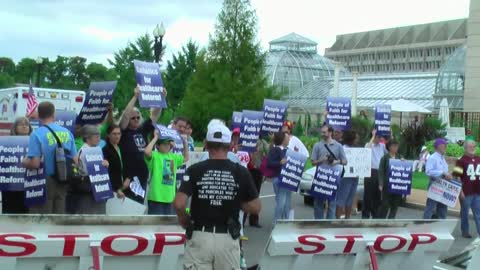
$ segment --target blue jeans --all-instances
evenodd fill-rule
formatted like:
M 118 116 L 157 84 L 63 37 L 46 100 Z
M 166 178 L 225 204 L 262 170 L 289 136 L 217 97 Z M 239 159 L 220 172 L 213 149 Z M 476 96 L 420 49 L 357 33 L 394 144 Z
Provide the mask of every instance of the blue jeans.
M 148 215 L 175 215 L 172 203 L 164 203 L 160 202 L 148 201 Z
M 433 200 L 429 198 L 427 198 L 425 211 L 424 212 L 423 219 L 431 219 L 433 214 L 433 210 L 436 208 L 436 214 L 438 217 L 438 219 L 446 219 L 447 213 L 447 206 L 443 204 Z
M 290 210 L 291 206 L 291 201 L 292 191 L 289 190 L 285 188 L 279 186 L 279 182 L 280 180 L 278 177 L 273 179 L 273 184 L 274 192 L 276 196 L 275 197 L 276 204 L 272 223 L 275 225 L 277 220 L 280 219 L 288 219 L 288 214 Z
M 336 215 L 336 199 L 330 200 L 315 198 L 314 201 L 314 218 L 317 219 L 325 219 L 324 214 L 324 202 L 327 202 L 328 204 L 327 214 L 326 219 L 335 219 Z
M 473 213 L 474 219 L 476 226 L 478 235 L 480 236 L 480 195 L 467 195 L 461 203 L 461 229 L 462 233 L 467 234 L 469 233 L 469 211 L 471 207 Z

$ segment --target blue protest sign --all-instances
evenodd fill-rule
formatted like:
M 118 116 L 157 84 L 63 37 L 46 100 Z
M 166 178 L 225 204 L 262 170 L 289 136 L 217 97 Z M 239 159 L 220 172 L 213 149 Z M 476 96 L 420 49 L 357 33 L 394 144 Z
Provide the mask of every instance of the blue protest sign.
M 409 195 L 411 191 L 412 172 L 413 166 L 413 161 L 404 160 L 404 161 L 396 159 L 389 159 L 388 185 L 388 189 L 389 193 L 404 195 Z
M 156 124 L 156 128 L 159 132 L 159 137 L 162 138 L 166 138 L 164 137 L 170 138 L 174 140 L 175 146 L 172 150 L 173 153 L 177 153 L 182 154 L 184 149 L 183 140 L 178 131 L 169 128 L 162 125 Z
M 241 128 L 242 124 L 242 112 L 238 112 L 234 111 L 232 115 L 232 121 L 231 128 L 232 130 L 236 128 Z
M 337 191 L 341 176 L 342 166 L 319 165 L 321 166 L 317 166 L 311 188 L 310 193 L 313 197 L 330 200 L 335 200 Z
M 307 158 L 307 157 L 299 153 L 292 150 L 288 149 L 285 158 L 287 159 L 287 163 L 282 166 L 279 182 L 279 186 L 283 187 L 297 193 L 298 190 Z
M 242 113 L 242 122 L 241 131 L 239 139 L 239 142 L 242 146 L 241 150 L 251 153 L 256 151 L 256 147 L 259 137 L 262 125 L 263 119 L 263 111 L 254 111 L 244 110 Z
M 85 101 L 77 119 L 78 122 L 84 124 L 91 124 L 93 125 L 102 123 L 106 116 L 107 112 L 107 105 L 112 102 L 112 98 L 118 81 L 105 81 L 103 82 L 91 82 Z
M 346 130 L 350 129 L 351 109 L 351 99 L 347 98 L 327 97 L 327 104 L 326 109 L 328 114 L 327 117 L 327 124 L 331 126 L 335 130 Z
M 101 147 L 82 147 L 82 153 L 85 157 L 87 172 L 88 172 L 91 185 L 92 192 L 96 201 L 98 202 L 107 200 L 113 198 L 113 194 L 110 180 L 107 167 L 103 166 L 102 162 L 104 159 Z
M 55 113 L 55 119 L 56 117 L 55 123 L 63 127 L 68 129 L 73 135 L 75 132 L 75 128 L 77 116 L 75 112 L 73 111 L 67 111 L 57 110 Z M 32 131 L 33 131 L 37 129 L 42 125 L 38 119 L 32 119 L 34 120 L 30 120 L 30 124 L 32 127 Z
M 47 197 L 46 178 L 43 161 L 42 161 L 39 169 L 27 169 L 25 175 L 24 186 L 25 194 L 24 203 L 27 207 L 46 203 Z
M 29 136 L 0 136 L 0 190 L 11 191 L 20 191 L 24 190 L 24 178 L 26 169 L 21 164 L 22 158 L 26 156 L 29 140 Z
M 75 133 L 76 118 L 77 116 L 75 112 L 71 111 L 56 111 L 55 116 L 55 123 L 67 129 L 73 134 Z
M 375 114 L 374 125 L 376 130 L 376 134 L 382 136 L 388 136 L 390 135 L 391 115 L 391 107 L 390 105 L 382 104 L 377 104 L 375 107 Z
M 140 106 L 144 108 L 167 108 L 166 100 L 163 94 L 163 86 L 164 86 L 159 65 L 158 63 L 152 63 L 134 60 L 135 73 L 136 81 L 140 88 L 140 92 L 139 101 Z
M 263 116 L 262 132 L 269 133 L 274 133 L 280 131 L 283 125 L 283 122 L 285 118 L 286 111 L 288 107 L 288 103 L 283 101 L 265 99 L 263 107 L 264 118 Z

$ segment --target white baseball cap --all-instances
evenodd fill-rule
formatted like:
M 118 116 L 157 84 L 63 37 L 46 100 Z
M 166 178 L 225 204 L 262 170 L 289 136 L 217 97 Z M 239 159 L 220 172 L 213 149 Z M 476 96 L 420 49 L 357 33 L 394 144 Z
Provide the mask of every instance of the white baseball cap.
M 232 136 L 231 132 L 224 124 L 216 123 L 208 126 L 208 129 L 206 138 L 207 142 L 214 142 L 226 144 L 230 144 L 231 142 L 231 136 Z

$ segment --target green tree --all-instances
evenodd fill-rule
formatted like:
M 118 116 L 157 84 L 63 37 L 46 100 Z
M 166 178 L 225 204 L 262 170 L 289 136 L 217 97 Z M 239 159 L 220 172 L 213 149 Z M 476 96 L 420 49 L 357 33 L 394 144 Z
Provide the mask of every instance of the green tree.
M 3 88 L 13 87 L 15 85 L 15 81 L 14 78 L 7 73 L 5 72 L 0 72 L 0 89 Z
M 120 110 L 124 108 L 133 95 L 133 90 L 136 85 L 135 75 L 133 63 L 133 60 L 138 60 L 150 62 L 154 62 L 153 47 L 153 41 L 149 35 L 147 34 L 141 36 L 134 42 L 129 42 L 126 47 L 120 50 L 114 54 L 114 58 L 107 61 L 112 65 L 115 72 L 119 76 L 117 86 L 113 98 L 114 106 Z M 163 55 L 165 48 L 164 46 L 161 54 Z M 145 114 L 146 110 L 141 111 Z
M 46 69 L 45 73 L 46 79 L 50 87 L 63 89 L 72 88 L 72 82 L 67 78 L 68 70 L 68 65 L 69 59 L 66 57 L 58 55 L 55 61 L 51 61 L 46 65 Z
M 88 88 L 89 81 L 88 76 L 86 70 L 86 58 L 85 58 L 77 56 L 69 58 L 68 63 L 68 76 L 73 84 L 72 88 L 73 87 L 74 89 L 85 90 Z
M 15 76 L 15 80 L 17 83 L 21 83 L 28 84 L 32 79 L 32 83 L 34 83 L 36 78 L 37 66 L 37 64 L 35 60 L 31 58 L 24 58 L 20 60 L 21 61 L 17 64 Z
M 194 130 L 196 137 L 202 135 L 205 130 L 207 122 L 212 118 L 230 119 L 233 111 L 247 109 L 260 109 L 264 98 L 272 95 L 274 89 L 267 85 L 265 73 L 265 54 L 256 38 L 257 32 L 257 17 L 248 0 L 224 0 L 222 9 L 217 18 L 214 35 L 210 38 L 208 50 L 200 54 L 197 60 L 196 70 L 187 85 L 187 90 L 180 109 L 181 113 L 190 118 L 197 125 Z
M 4 57 L 0 57 L 0 73 L 6 73 L 11 76 L 15 76 L 15 69 L 16 67 L 14 61 L 10 58 Z
M 109 69 L 102 64 L 93 62 L 87 65 L 86 72 L 90 82 L 95 81 L 101 81 L 112 80 L 116 79 L 115 71 L 113 69 Z
M 194 42 L 190 40 L 177 55 L 174 55 L 172 61 L 168 61 L 166 71 L 164 74 L 165 80 L 165 85 L 168 90 L 167 100 L 169 108 L 172 109 L 173 115 L 184 97 L 188 82 L 196 67 L 196 62 L 199 51 L 198 45 Z

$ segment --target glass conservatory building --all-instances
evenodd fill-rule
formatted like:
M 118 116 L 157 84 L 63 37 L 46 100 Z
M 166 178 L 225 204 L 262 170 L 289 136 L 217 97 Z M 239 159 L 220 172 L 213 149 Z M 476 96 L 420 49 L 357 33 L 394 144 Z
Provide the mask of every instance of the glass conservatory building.
M 455 50 L 455 52 L 449 57 L 441 68 L 440 68 L 436 82 L 434 97 L 434 109 L 438 110 L 441 102 L 443 98 L 447 98 L 450 110 L 459 111 L 463 110 L 464 100 L 465 65 L 466 59 L 466 46 L 462 46 Z
M 330 60 L 317 54 L 317 43 L 309 39 L 294 33 L 289 34 L 274 40 L 269 43 L 269 51 L 267 55 L 266 73 L 270 84 L 276 86 L 280 90 L 286 91 L 287 96 L 291 96 L 310 82 L 327 78 L 333 78 L 335 68 L 335 64 Z

